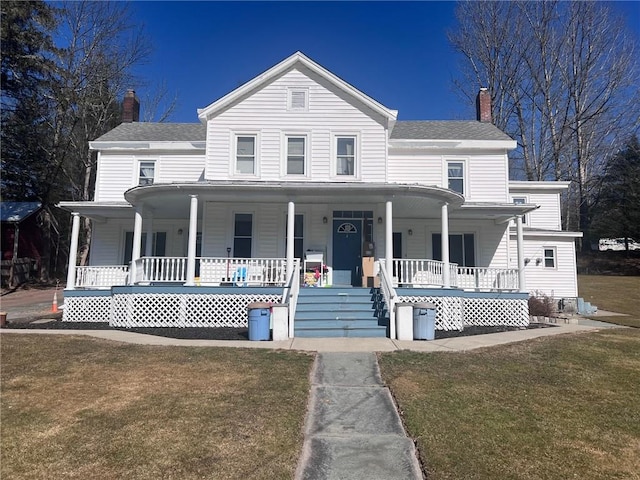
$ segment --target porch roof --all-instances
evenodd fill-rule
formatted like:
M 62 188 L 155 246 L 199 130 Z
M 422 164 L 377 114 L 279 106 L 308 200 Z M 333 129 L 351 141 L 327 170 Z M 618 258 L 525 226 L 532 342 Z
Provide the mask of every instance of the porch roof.
M 157 184 L 146 186 L 135 187 L 125 192 L 125 199 L 133 205 L 143 204 L 157 214 L 161 212 L 165 214 L 171 209 L 180 209 L 174 213 L 188 214 L 189 195 L 198 195 L 199 200 L 226 203 L 248 202 L 285 204 L 290 201 L 302 204 L 317 203 L 328 204 L 381 204 L 388 200 L 394 203 L 394 215 L 418 211 L 438 213 L 442 202 L 456 207 L 464 203 L 464 197 L 454 192 L 440 187 L 415 184 L 332 182 L 227 181 L 225 180 L 176 184 Z
M 393 217 L 416 218 L 439 218 L 441 204 L 446 203 L 450 204 L 449 214 L 452 219 L 489 219 L 501 224 L 516 216 L 534 210 L 538 206 L 531 204 L 490 203 L 465 203 L 462 196 L 450 190 L 439 187 L 414 184 L 329 182 L 207 181 L 203 182 L 162 184 L 135 187 L 125 192 L 126 202 L 61 202 L 59 206 L 69 211 L 76 211 L 83 215 L 99 221 L 109 218 L 131 218 L 133 214 L 132 205 L 142 205 L 157 218 L 183 218 L 189 215 L 189 195 L 197 195 L 201 201 L 199 208 L 201 214 L 202 202 L 237 203 L 274 203 L 285 204 L 290 201 L 301 204 L 326 204 L 331 205 L 358 204 L 379 205 L 389 200 L 393 202 Z

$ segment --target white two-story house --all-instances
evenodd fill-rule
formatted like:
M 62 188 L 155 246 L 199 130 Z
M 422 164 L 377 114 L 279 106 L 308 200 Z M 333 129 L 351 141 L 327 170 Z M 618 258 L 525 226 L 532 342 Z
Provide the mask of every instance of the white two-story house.
M 579 233 L 560 231 L 560 194 L 568 185 L 561 182 L 509 182 L 507 154 L 517 143 L 491 124 L 489 93 L 479 91 L 477 121 L 397 121 L 397 114 L 298 52 L 197 112 L 199 124 L 138 123 L 138 102 L 132 91 L 125 98 L 124 123 L 89 144 L 99 157 L 95 195 L 92 202 L 62 202 L 74 217 L 64 316 L 66 321 L 95 320 L 122 326 L 243 326 L 247 324 L 246 305 L 255 300 L 289 304 L 289 335 L 395 335 L 395 303 L 409 301 L 430 301 L 436 308 L 437 329 L 456 329 L 475 324 L 527 325 L 527 297 L 534 290 L 558 297 L 577 296 L 574 239 Z M 80 215 L 94 220 L 89 267 L 75 267 Z M 358 291 L 368 299 L 367 312 L 350 305 Z M 369 327 L 359 327 L 362 317 L 368 317 Z

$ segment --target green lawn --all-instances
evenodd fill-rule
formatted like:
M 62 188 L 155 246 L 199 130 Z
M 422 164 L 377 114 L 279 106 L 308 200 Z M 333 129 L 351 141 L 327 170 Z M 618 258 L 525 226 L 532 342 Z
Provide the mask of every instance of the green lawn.
M 640 327 L 640 276 L 613 276 L 591 275 L 578 275 L 578 282 L 579 296 L 595 305 L 601 310 L 628 314 L 628 317 L 605 317 L 598 315 L 591 317 L 617 324 L 635 327 Z
M 409 435 L 415 439 L 428 479 L 640 479 L 640 329 L 613 329 L 599 332 L 552 337 L 463 353 L 431 353 L 394 352 L 380 355 L 381 371 L 401 410 Z
M 127 345 L 89 338 L 5 333 L 1 337 L 1 416 L 2 424 L 0 477 L 8 479 L 155 479 L 164 478 L 183 479 L 210 478 L 241 479 L 292 478 L 303 441 L 302 431 L 309 388 L 309 373 L 314 356 L 298 353 L 256 349 L 157 347 Z

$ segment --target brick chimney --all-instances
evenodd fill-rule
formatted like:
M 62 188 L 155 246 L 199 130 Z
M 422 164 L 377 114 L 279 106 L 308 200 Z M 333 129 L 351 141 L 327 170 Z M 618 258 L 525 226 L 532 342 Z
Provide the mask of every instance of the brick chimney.
M 126 93 L 123 102 L 123 107 L 122 122 L 124 123 L 139 122 L 140 105 L 139 101 L 135 93 L 135 91 L 130 89 Z
M 479 90 L 476 101 L 477 113 L 477 121 L 485 123 L 492 123 L 491 104 L 491 96 L 487 88 L 484 87 Z

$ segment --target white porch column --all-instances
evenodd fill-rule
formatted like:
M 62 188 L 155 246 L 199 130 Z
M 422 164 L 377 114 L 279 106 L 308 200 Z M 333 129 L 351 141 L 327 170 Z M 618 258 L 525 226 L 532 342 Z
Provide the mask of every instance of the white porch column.
M 148 257 L 153 256 L 153 217 L 149 216 L 146 223 L 146 230 L 145 228 L 146 233 L 145 254 Z
M 386 265 L 387 275 L 389 279 L 393 279 L 393 222 L 392 201 L 386 201 L 385 222 L 385 251 Z
M 189 226 L 188 241 L 187 264 L 186 281 L 185 286 L 195 286 L 196 247 L 197 231 L 198 195 L 190 195 L 191 198 L 190 203 L 190 209 Z
M 444 203 L 441 208 L 441 245 L 443 268 L 443 288 L 451 288 L 450 268 L 449 249 L 449 235 L 448 212 L 448 204 Z
M 293 201 L 288 201 L 287 220 L 287 237 L 286 260 L 286 276 L 287 282 L 289 279 L 293 271 L 294 247 L 294 237 L 295 215 L 295 205 Z
M 80 221 L 80 216 L 78 212 L 72 212 L 72 222 L 71 243 L 69 253 L 69 260 L 66 286 L 66 290 L 74 290 L 75 288 L 77 254 L 79 233 Z
M 517 240 L 517 252 L 518 272 L 518 276 L 519 292 L 526 292 L 525 269 L 524 257 L 523 236 L 523 231 L 522 216 L 518 215 L 516 218 Z
M 131 262 L 129 283 L 133 285 L 136 280 L 136 261 L 141 257 L 141 240 L 142 234 L 143 212 L 143 206 L 139 204 L 135 209 L 132 254 Z

